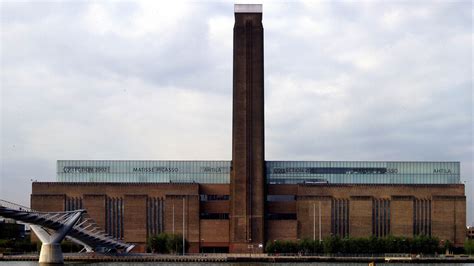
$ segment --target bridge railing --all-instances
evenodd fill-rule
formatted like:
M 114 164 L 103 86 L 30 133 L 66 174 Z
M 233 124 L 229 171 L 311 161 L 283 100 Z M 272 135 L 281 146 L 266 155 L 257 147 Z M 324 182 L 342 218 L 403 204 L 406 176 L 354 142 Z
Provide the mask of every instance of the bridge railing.
M 125 248 L 127 253 L 134 246 L 123 242 L 122 240 L 114 237 L 96 223 L 89 215 L 85 209 L 81 209 L 68 211 L 46 212 L 37 211 L 25 206 L 8 201 L 0 199 L 0 213 L 8 214 L 7 217 L 22 218 L 18 220 L 28 223 L 37 224 L 42 224 L 48 228 L 59 228 L 63 224 L 68 221 L 68 219 L 75 216 L 79 212 L 81 212 L 81 216 L 72 229 L 70 237 L 77 238 L 76 240 L 81 241 L 92 248 L 95 244 L 99 245 L 114 246 L 118 248 Z
M 33 210 L 28 207 L 18 204 L 4 200 L 0 199 L 0 206 L 1 206 L 16 210 L 28 212 L 34 212 L 34 210 Z

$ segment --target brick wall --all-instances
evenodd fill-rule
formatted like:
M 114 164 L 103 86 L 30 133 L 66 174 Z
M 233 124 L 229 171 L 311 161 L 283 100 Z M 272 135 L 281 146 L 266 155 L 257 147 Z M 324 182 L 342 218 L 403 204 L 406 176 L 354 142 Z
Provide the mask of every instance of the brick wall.
M 465 237 L 466 211 L 466 199 L 464 193 L 464 185 L 322 185 L 268 185 L 268 193 L 275 195 L 296 195 L 297 200 L 288 202 L 269 202 L 266 210 L 275 213 L 296 213 L 297 221 L 266 221 L 267 239 L 288 239 L 293 233 L 292 228 L 296 228 L 296 235 L 294 239 L 312 238 L 314 232 L 319 238 L 319 202 L 321 202 L 321 233 L 323 238 L 331 236 L 331 200 L 336 199 L 349 199 L 350 236 L 372 236 L 372 199 L 390 199 L 391 219 L 391 235 L 413 236 L 413 203 L 415 199 L 431 200 L 431 221 L 432 235 L 444 240 L 449 240 L 458 246 L 462 245 Z M 199 202 L 199 194 L 220 195 L 228 195 L 229 185 L 222 184 L 208 185 L 188 184 L 130 184 L 108 183 L 44 183 L 34 182 L 31 197 L 31 208 L 42 211 L 64 211 L 66 197 L 82 198 L 83 205 L 93 219 L 105 229 L 106 221 L 106 197 L 124 198 L 124 240 L 139 244 L 138 250 L 143 250 L 146 242 L 146 197 L 159 197 L 164 199 L 164 231 L 172 232 L 172 206 L 175 205 L 175 233 L 182 233 L 182 199 L 185 198 L 185 218 L 186 238 L 190 244 L 190 252 L 198 252 L 200 243 L 206 245 L 206 239 L 221 243 L 230 240 L 228 220 L 206 220 L 199 220 L 199 211 L 218 212 L 229 212 L 229 201 Z M 248 242 L 233 246 L 244 251 L 248 250 Z M 315 206 L 316 218 L 312 215 Z M 280 232 L 279 226 L 285 229 Z
M 414 196 L 392 196 L 391 201 L 391 234 L 399 236 L 412 237 L 414 229 L 413 228 L 413 204 Z

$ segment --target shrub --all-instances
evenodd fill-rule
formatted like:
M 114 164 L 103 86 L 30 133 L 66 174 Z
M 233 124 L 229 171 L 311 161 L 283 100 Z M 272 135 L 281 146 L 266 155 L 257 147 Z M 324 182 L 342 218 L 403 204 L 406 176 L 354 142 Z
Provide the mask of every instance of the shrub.
M 182 236 L 174 234 L 161 233 L 158 235 L 152 237 L 148 239 L 147 248 L 150 251 L 154 253 L 171 253 L 175 254 L 182 253 L 183 247 Z M 187 248 L 187 241 L 184 242 Z
M 297 242 L 277 240 L 266 244 L 266 253 L 298 253 L 307 254 L 320 253 L 335 254 L 339 253 L 352 254 L 371 254 L 394 253 L 412 253 L 433 254 L 437 252 L 439 247 L 439 239 L 427 236 L 416 236 L 412 238 L 390 236 L 383 238 L 378 238 L 373 236 L 369 238 L 341 238 L 335 236 L 324 239 L 322 242 L 316 240 L 314 241 L 307 238 L 301 240 Z M 449 242 L 445 243 L 446 248 L 452 248 Z
M 341 253 L 343 245 L 342 241 L 341 240 L 338 236 L 334 236 L 324 239 L 323 243 L 323 247 L 324 253 L 330 254 Z
M 175 254 L 178 254 L 183 252 L 183 246 L 182 235 L 172 234 L 168 236 L 166 247 L 167 245 L 168 252 Z
M 464 245 L 464 249 L 466 254 L 470 254 L 473 255 L 474 253 L 474 240 L 470 239 L 469 239 L 465 241 Z
M 307 238 L 304 239 L 298 242 L 298 251 L 304 254 L 312 254 L 323 253 L 323 247 L 322 242 L 321 242 L 318 240 L 311 240 Z
M 164 233 L 160 233 L 159 235 L 155 236 L 152 237 L 148 239 L 148 247 L 151 251 L 153 253 L 166 253 L 168 252 L 167 245 L 168 238 L 168 234 Z

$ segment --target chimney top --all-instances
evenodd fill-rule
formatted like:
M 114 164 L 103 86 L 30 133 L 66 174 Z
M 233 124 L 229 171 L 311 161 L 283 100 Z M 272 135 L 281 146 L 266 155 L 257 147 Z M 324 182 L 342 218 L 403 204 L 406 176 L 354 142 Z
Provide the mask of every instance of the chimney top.
M 234 13 L 262 13 L 262 4 L 235 4 L 234 7 Z

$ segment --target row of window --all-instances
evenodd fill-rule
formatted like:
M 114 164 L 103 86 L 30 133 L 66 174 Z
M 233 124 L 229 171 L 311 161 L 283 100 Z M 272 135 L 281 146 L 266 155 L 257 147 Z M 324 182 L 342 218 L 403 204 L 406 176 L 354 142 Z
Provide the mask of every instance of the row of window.
M 361 167 L 275 167 L 271 173 L 276 175 L 279 174 L 287 174 L 285 175 L 292 174 L 384 174 L 388 172 L 387 168 Z M 394 170 L 390 169 L 391 173 L 396 173 Z
M 390 234 L 390 200 L 386 199 L 374 199 L 372 206 L 372 231 L 373 235 L 378 237 L 382 237 L 386 236 Z
M 266 216 L 267 220 L 295 220 L 298 218 L 297 217 L 296 213 L 267 213 Z M 200 219 L 209 220 L 207 219 L 228 220 L 229 218 L 229 213 L 206 213 L 202 212 L 204 213 L 200 213 Z
M 445 172 L 447 173 L 460 174 L 460 162 L 397 162 L 393 161 L 389 162 L 379 161 L 313 161 L 265 161 L 266 172 L 272 174 L 282 172 L 282 170 L 289 174 L 300 173 L 306 169 L 314 168 L 317 169 L 329 168 L 333 169 L 337 168 L 342 169 L 360 169 L 365 172 L 364 167 L 368 172 L 373 171 L 370 169 L 379 169 L 383 172 L 385 168 L 388 173 L 414 174 L 433 173 L 435 174 Z M 326 171 L 324 170 L 316 170 L 319 171 Z
M 200 201 L 204 202 L 207 201 L 214 201 L 229 200 L 230 198 L 230 196 L 228 195 L 216 195 L 200 194 Z
M 391 218 L 390 199 L 374 199 L 372 206 L 372 235 L 379 237 L 384 237 L 389 235 L 391 231 L 390 225 L 391 223 Z M 332 235 L 343 237 L 347 237 L 350 235 L 349 228 L 349 199 L 333 199 L 331 203 L 331 231 Z M 413 235 L 431 235 L 431 200 L 419 199 L 414 200 L 413 231 Z M 271 213 L 266 215 L 268 220 L 296 220 L 297 218 L 296 213 Z
M 267 201 L 270 202 L 283 202 L 296 201 L 296 195 L 267 195 Z M 200 194 L 200 201 L 202 202 L 211 201 L 215 201 L 230 200 L 230 196 L 228 195 L 216 195 Z
M 266 181 L 267 184 L 322 184 L 326 183 L 347 184 L 460 184 L 460 176 L 456 174 L 380 174 L 366 174 L 362 175 L 352 174 L 330 174 L 276 175 L 272 174 L 267 176 Z M 57 182 L 111 182 L 134 183 L 199 183 L 230 184 L 230 174 L 213 174 L 209 176 L 194 174 L 190 175 L 176 174 L 165 176 L 158 174 L 91 174 L 88 173 L 84 174 L 80 173 L 70 174 L 60 173 L 57 177 Z
M 459 174 L 460 170 L 460 162 L 400 162 L 392 161 L 388 162 L 380 161 L 265 161 L 266 173 L 300 173 L 304 171 L 318 173 L 346 173 L 350 172 L 365 173 L 371 173 L 376 172 L 380 173 L 391 172 L 416 174 L 421 173 L 437 173 L 448 172 Z M 162 174 L 175 173 L 229 173 L 231 168 L 231 161 L 158 161 L 154 160 L 136 161 L 106 160 L 57 160 L 57 173 L 106 173 L 158 173 Z
M 267 195 L 267 201 L 270 202 L 287 202 L 296 201 L 296 195 Z
M 460 183 L 460 176 L 455 174 L 382 174 L 360 175 L 325 174 L 321 174 L 318 178 L 314 178 L 310 175 L 306 176 L 285 176 L 271 175 L 265 179 L 268 184 L 323 184 L 327 183 L 344 184 L 456 184 Z
M 416 199 L 414 202 L 413 214 L 413 218 L 414 222 L 413 225 L 413 231 L 414 235 L 427 235 L 431 236 L 431 200 L 427 199 Z
M 124 230 L 123 229 L 124 205 L 123 198 L 107 197 L 106 202 L 106 232 L 110 235 L 118 239 L 123 238 L 123 234 Z
M 72 211 L 76 210 L 83 209 L 83 207 L 82 198 L 78 197 L 67 197 L 66 199 L 65 206 L 65 210 L 68 211 Z
M 157 235 L 160 233 L 164 231 L 164 199 L 160 198 L 148 198 L 147 201 L 147 232 L 148 236 Z
M 207 220 L 211 219 L 214 220 L 216 219 L 221 220 L 228 220 L 229 218 L 229 213 L 210 213 L 202 212 L 204 213 L 200 213 L 200 219 Z
M 334 236 L 347 237 L 349 236 L 349 199 L 333 199 L 331 203 L 331 227 L 332 225 L 331 231 Z
M 296 213 L 269 213 L 266 216 L 268 221 L 269 220 L 296 220 L 297 218 L 297 217 Z
M 391 214 L 390 203 L 390 199 L 374 199 L 372 203 L 372 235 L 379 237 L 383 237 L 390 234 Z M 116 238 L 123 238 L 123 228 L 124 206 L 123 198 L 107 197 L 106 202 L 106 232 Z M 349 199 L 333 199 L 331 203 L 331 234 L 342 237 L 346 237 L 350 235 L 349 228 Z M 427 199 L 415 199 L 413 209 L 413 235 L 431 235 L 431 200 Z M 147 198 L 147 231 L 148 235 L 156 235 L 164 231 L 164 199 L 160 198 Z M 66 197 L 65 206 L 66 212 L 83 208 L 82 198 L 78 197 Z M 297 220 L 297 213 L 267 213 L 266 218 L 269 220 Z M 201 212 L 200 219 L 208 219 L 229 220 L 229 213 L 211 213 Z M 295 195 L 267 195 L 267 201 L 295 201 Z M 201 201 L 225 200 L 229 200 L 229 195 L 201 195 Z

